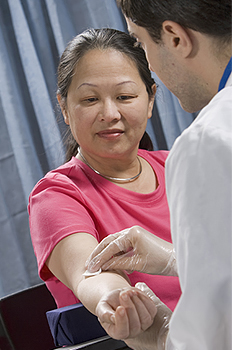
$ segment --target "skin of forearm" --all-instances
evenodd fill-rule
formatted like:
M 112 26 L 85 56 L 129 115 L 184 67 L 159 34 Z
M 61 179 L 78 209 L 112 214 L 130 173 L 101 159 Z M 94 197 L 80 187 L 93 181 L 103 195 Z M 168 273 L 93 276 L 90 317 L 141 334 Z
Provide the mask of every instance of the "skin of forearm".
M 91 251 L 96 247 L 97 243 L 96 239 L 90 235 L 85 233 L 79 233 L 77 234 L 73 234 L 68 236 L 63 239 L 55 246 L 46 263 L 51 272 L 64 284 L 70 289 L 71 289 L 76 296 L 90 312 L 96 314 L 95 310 L 99 301 L 105 293 L 120 288 L 124 288 L 130 286 L 129 280 L 126 274 L 121 271 L 107 271 L 95 276 L 88 277 L 84 277 L 83 274 L 85 271 L 85 262 Z M 77 249 L 78 247 L 82 247 L 82 249 Z
M 85 277 L 80 281 L 78 285 L 73 291 L 74 293 L 84 306 L 92 313 L 96 315 L 96 307 L 103 295 L 113 290 L 125 288 L 131 286 L 127 280 L 126 276 L 121 275 L 115 272 L 103 272 L 98 275 L 85 278 Z

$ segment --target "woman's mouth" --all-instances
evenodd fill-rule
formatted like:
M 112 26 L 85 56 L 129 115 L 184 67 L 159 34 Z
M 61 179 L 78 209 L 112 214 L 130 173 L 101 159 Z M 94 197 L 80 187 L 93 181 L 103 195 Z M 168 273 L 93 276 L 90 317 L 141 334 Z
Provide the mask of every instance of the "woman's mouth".
M 123 134 L 123 131 L 118 129 L 107 129 L 109 130 L 104 130 L 97 133 L 97 134 L 100 138 L 109 139 L 115 139 L 119 137 Z

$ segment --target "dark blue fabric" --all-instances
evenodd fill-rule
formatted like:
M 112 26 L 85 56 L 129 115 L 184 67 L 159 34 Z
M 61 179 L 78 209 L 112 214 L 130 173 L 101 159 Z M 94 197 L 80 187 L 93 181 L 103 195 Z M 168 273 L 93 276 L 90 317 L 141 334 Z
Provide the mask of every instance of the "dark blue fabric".
M 224 88 L 230 75 L 232 71 L 232 57 L 231 57 L 224 72 L 219 85 L 218 92 Z
M 56 346 L 71 345 L 78 344 L 107 335 L 106 333 L 98 321 L 97 317 L 91 313 L 80 303 L 73 305 L 49 311 L 46 314 L 50 329 Z

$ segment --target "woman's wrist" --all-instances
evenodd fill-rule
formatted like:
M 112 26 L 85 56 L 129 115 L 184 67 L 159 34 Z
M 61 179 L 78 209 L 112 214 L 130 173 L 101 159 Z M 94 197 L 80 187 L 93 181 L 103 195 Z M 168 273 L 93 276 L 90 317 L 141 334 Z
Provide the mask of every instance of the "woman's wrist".
M 118 274 L 113 271 L 107 271 L 94 276 L 88 277 L 84 277 L 82 281 L 78 285 L 76 289 L 76 293 L 74 293 L 84 306 L 92 313 L 96 315 L 96 308 L 103 295 L 111 291 L 118 289 L 122 289 L 131 285 L 127 281 L 121 274 Z

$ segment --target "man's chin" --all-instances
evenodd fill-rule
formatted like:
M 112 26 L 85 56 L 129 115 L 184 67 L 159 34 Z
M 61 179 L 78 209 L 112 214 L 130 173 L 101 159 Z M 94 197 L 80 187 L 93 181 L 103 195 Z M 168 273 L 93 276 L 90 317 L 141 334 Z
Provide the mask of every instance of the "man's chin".
M 189 113 L 197 113 L 204 107 L 209 103 L 202 104 L 199 104 L 199 106 L 194 106 L 189 104 L 183 103 L 182 103 L 180 99 L 178 99 L 181 107 L 182 107 L 183 110 Z

